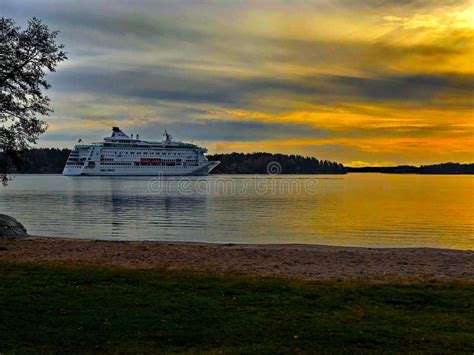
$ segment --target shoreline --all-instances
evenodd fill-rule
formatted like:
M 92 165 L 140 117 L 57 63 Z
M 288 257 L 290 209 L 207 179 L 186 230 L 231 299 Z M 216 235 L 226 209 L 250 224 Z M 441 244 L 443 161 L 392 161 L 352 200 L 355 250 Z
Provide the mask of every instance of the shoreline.
M 289 176 L 295 176 L 304 175 L 309 176 L 316 175 L 320 176 L 327 175 L 333 175 L 342 176 L 350 174 L 373 174 L 396 175 L 420 175 L 433 176 L 440 175 L 469 176 L 474 175 L 474 173 L 458 173 L 454 172 L 438 173 L 405 172 L 394 172 L 372 171 L 348 171 L 345 173 L 284 173 L 278 175 Z M 253 176 L 258 175 L 269 176 L 268 174 L 262 173 L 211 173 L 207 176 Z M 62 175 L 62 173 L 54 173 L 50 172 L 46 173 L 21 173 L 15 172 L 10 175 L 52 175 Z M 150 177 L 154 175 L 143 175 L 139 176 L 129 175 L 113 175 L 116 176 L 145 177 Z M 85 174 L 80 176 L 86 176 Z M 102 177 L 104 176 L 96 175 Z M 200 175 L 193 175 L 196 176 Z
M 56 236 L 29 235 L 22 240 L 38 240 L 49 239 L 71 241 L 109 242 L 116 243 L 128 243 L 132 244 L 136 243 L 171 244 L 182 244 L 192 246 L 196 245 L 213 246 L 221 246 L 232 247 L 266 249 L 277 249 L 281 247 L 285 249 L 317 249 L 326 248 L 345 249 L 368 250 L 425 250 L 453 252 L 470 252 L 474 253 L 474 249 L 463 249 L 439 247 L 419 246 L 421 247 L 411 246 L 392 247 L 390 246 L 368 246 L 346 245 L 317 244 L 309 243 L 245 243 L 222 241 L 210 241 L 168 240 L 146 239 L 141 239 L 133 240 L 116 238 L 118 239 L 78 237 Z
M 21 240 L 11 241 L 0 241 L 0 261 L 15 262 L 90 265 L 131 269 L 151 269 L 165 271 L 179 271 L 203 274 L 221 275 L 232 274 L 317 280 L 326 279 L 343 279 L 376 281 L 399 280 L 405 281 L 416 280 L 446 281 L 457 280 L 474 283 L 474 251 L 464 250 L 423 248 L 377 248 L 328 246 L 323 245 L 301 244 L 225 244 L 193 242 L 143 241 L 119 241 L 32 236 Z

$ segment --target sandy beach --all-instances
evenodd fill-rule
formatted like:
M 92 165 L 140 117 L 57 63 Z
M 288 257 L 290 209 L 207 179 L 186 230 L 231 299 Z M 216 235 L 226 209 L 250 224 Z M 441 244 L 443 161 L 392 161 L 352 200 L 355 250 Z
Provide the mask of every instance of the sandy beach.
M 241 274 L 313 279 L 327 279 L 332 278 L 381 280 L 394 278 L 407 280 L 420 278 L 437 280 L 458 279 L 474 283 L 474 251 L 416 248 L 395 249 L 340 247 L 312 245 L 263 245 L 217 244 L 142 241 L 136 242 L 110 241 L 40 237 L 31 237 L 18 241 L 0 241 L 0 260 L 41 263 L 82 264 L 129 268 L 134 269 L 151 269 L 220 274 Z

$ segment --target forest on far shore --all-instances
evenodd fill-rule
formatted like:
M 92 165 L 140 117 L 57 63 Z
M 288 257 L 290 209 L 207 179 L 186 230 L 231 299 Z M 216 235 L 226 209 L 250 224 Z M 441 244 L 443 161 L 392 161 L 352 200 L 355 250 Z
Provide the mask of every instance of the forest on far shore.
M 231 153 L 227 154 L 216 154 L 207 156 L 209 160 L 217 160 L 222 162 L 212 172 L 212 174 L 265 174 L 269 172 L 285 174 L 332 174 L 359 173 L 375 173 L 416 174 L 474 174 L 474 164 L 446 163 L 442 164 L 415 166 L 371 167 L 364 167 L 360 168 L 346 167 L 339 163 L 323 160 L 319 160 L 313 157 L 305 157 L 298 155 L 291 155 L 264 153 Z M 13 170 L 14 173 L 45 174 L 60 174 L 71 151 L 67 149 L 47 148 L 36 148 L 22 152 L 23 164 L 21 169 Z M 0 166 L 6 163 L 5 157 L 0 152 Z

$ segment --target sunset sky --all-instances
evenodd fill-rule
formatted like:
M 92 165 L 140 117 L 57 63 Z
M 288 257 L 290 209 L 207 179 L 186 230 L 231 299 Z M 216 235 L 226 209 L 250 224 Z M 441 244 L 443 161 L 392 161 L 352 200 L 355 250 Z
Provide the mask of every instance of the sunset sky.
M 449 161 L 474 162 L 474 119 L 473 114 L 474 66 L 474 11 L 472 2 L 461 0 L 261 1 L 76 1 L 0 0 L 0 15 L 13 18 L 23 27 L 27 18 L 38 16 L 52 29 L 60 31 L 59 40 L 66 45 L 69 59 L 48 77 L 53 87 L 49 93 L 55 112 L 48 118 L 49 130 L 38 142 L 42 147 L 72 147 L 79 137 L 88 142 L 100 140 L 110 133 L 111 126 L 118 125 L 129 133 L 140 133 L 142 139 L 160 139 L 165 128 L 179 140 L 190 140 L 208 147 L 211 153 L 264 151 L 308 155 L 341 162 L 351 166 L 436 163 Z

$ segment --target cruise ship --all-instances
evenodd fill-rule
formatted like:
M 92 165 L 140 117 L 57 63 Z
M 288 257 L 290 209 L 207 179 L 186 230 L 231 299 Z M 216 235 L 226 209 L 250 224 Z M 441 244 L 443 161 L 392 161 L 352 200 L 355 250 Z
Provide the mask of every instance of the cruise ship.
M 68 158 L 63 171 L 63 175 L 70 176 L 78 176 L 82 175 L 93 176 L 163 176 L 206 175 L 218 165 L 220 161 L 209 161 L 205 156 L 207 149 L 193 144 L 173 141 L 172 136 L 165 131 L 164 140 L 160 142 L 155 142 L 140 140 L 138 133 L 135 137 L 126 135 L 119 127 L 113 127 L 111 136 L 104 138 L 103 142 L 88 144 L 82 144 L 80 139 Z

